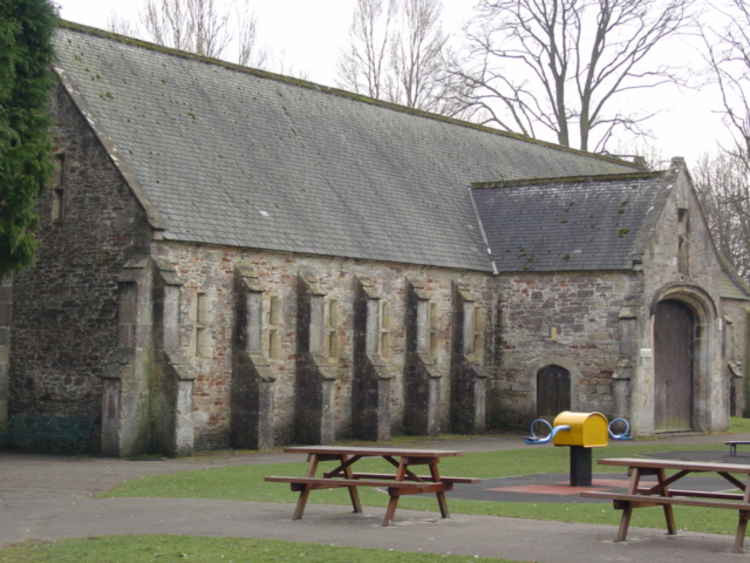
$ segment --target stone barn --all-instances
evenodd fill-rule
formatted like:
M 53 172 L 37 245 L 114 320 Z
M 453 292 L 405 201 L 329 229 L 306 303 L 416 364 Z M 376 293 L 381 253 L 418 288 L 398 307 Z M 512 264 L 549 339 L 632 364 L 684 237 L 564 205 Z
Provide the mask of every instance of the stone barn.
M 385 439 L 396 433 L 479 432 L 504 425 L 527 425 L 532 418 L 570 408 L 629 417 L 637 433 L 722 430 L 744 404 L 748 292 L 715 250 L 685 166 L 678 158 L 667 171 L 647 172 L 630 162 L 574 150 L 293 79 L 165 48 L 62 21 L 55 40 L 57 85 L 52 98 L 57 174 L 40 202 L 39 252 L 35 265 L 6 281 L 0 293 L 0 417 L 16 447 L 128 456 L 148 451 L 182 456 L 200 448 L 262 448 L 295 442 L 324 443 L 342 438 Z

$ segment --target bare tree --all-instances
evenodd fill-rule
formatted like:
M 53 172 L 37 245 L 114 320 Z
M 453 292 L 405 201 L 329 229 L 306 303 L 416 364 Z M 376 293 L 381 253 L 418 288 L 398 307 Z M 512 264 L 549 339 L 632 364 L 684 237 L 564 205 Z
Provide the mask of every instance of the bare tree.
M 723 152 L 712 158 L 705 156 L 693 172 L 695 184 L 713 238 L 720 250 L 733 264 L 740 276 L 750 282 L 750 180 L 746 158 L 741 154 Z
M 750 5 L 744 0 L 728 0 L 717 11 L 725 16 L 726 23 L 722 28 L 714 29 L 707 26 L 702 27 L 701 31 L 706 49 L 708 62 L 715 77 L 721 94 L 726 120 L 734 135 L 735 145 L 731 150 L 746 160 L 750 159 Z
M 135 25 L 131 21 L 121 18 L 116 12 L 111 12 L 108 17 L 107 22 L 107 28 L 111 31 L 118 34 L 132 37 L 138 35 L 138 31 Z
M 657 146 L 644 137 L 640 137 L 631 142 L 625 142 L 621 139 L 615 139 L 611 147 L 601 153 L 603 154 L 631 162 L 646 170 L 656 171 L 669 169 L 672 160 L 666 156 L 660 147 Z
M 381 91 L 385 93 L 387 76 L 387 57 L 393 34 L 392 21 L 397 5 L 395 0 L 358 0 L 350 29 L 351 47 L 343 56 L 339 64 L 340 85 L 375 98 L 381 98 Z
M 140 12 L 140 20 L 137 24 L 120 19 L 115 14 L 110 15 L 108 26 L 110 30 L 127 35 L 140 36 L 161 45 L 192 52 L 209 57 L 222 58 L 229 45 L 237 46 L 236 62 L 243 65 L 264 66 L 267 59 L 267 53 L 258 45 L 257 21 L 247 1 L 234 3 L 235 7 L 234 12 L 222 10 L 215 0 L 146 0 Z
M 650 113 L 634 114 L 615 109 L 616 96 L 635 90 L 653 88 L 676 79 L 672 68 L 652 62 L 650 54 L 687 22 L 687 8 L 693 0 L 480 0 L 474 20 L 466 29 L 470 50 L 468 59 L 452 70 L 472 92 L 464 101 L 468 108 L 474 108 L 478 121 L 536 137 L 544 131 L 553 133 L 560 145 L 573 146 L 577 134 L 579 148 L 603 150 L 615 131 L 623 129 L 641 133 L 639 125 L 654 114 Z
M 229 14 L 217 11 L 214 0 L 148 0 L 141 16 L 141 22 L 147 34 L 157 43 L 211 57 L 220 57 L 231 39 L 228 28 Z
M 445 71 L 449 37 L 441 27 L 442 7 L 441 0 L 358 0 L 350 29 L 350 48 L 342 56 L 339 66 L 339 85 L 367 95 L 415 108 L 449 114 L 455 114 L 457 109 L 454 98 L 449 95 L 451 84 L 450 77 Z
M 258 37 L 257 24 L 257 19 L 255 15 L 251 10 L 247 2 L 243 3 L 238 3 L 236 7 L 235 19 L 237 26 L 236 40 L 238 49 L 237 54 L 237 62 L 241 65 L 247 65 L 257 67 L 266 67 L 268 60 L 268 54 L 266 50 L 261 47 Z

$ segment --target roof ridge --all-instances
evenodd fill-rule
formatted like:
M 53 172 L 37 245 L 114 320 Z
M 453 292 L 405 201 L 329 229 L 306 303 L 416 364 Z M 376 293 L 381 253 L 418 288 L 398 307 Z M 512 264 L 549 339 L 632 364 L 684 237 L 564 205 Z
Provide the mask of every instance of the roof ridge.
M 550 184 L 571 183 L 612 182 L 627 180 L 653 179 L 666 177 L 671 171 L 650 171 L 646 172 L 638 172 L 615 174 L 586 175 L 557 177 L 550 178 L 546 177 L 478 182 L 473 182 L 470 188 L 477 189 L 491 189 L 546 185 Z
M 154 43 L 59 18 L 58 23 L 60 27 L 87 34 L 162 53 L 218 66 L 259 77 L 313 90 L 332 95 L 381 107 L 395 111 L 447 123 L 517 140 L 521 142 L 538 145 L 555 150 L 572 153 L 583 157 L 596 159 L 629 167 L 640 169 L 637 164 L 608 155 L 592 153 L 533 138 L 517 133 L 498 129 L 390 102 L 373 98 L 345 90 L 319 84 L 309 81 L 275 73 L 193 53 L 159 45 Z

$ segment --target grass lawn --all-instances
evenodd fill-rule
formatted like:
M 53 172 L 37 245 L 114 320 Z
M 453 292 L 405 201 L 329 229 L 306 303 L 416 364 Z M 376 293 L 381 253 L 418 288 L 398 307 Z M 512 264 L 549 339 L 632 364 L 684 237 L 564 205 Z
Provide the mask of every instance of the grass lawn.
M 154 535 L 110 536 L 49 542 L 29 541 L 0 550 L 0 563 L 76 562 L 167 562 L 188 560 L 206 562 L 251 561 L 259 563 L 298 560 L 335 563 L 364 561 L 378 563 L 445 561 L 450 562 L 504 562 L 509 560 L 458 556 L 448 556 L 256 539 Z M 181 472 L 171 475 L 155 476 L 129 481 L 100 496 L 119 497 L 145 497 L 204 498 L 293 503 L 297 496 L 284 485 L 265 483 L 263 477 L 270 474 L 301 474 L 305 466 L 299 455 L 293 462 L 277 464 L 260 464 Z M 469 453 L 461 457 L 443 459 L 440 465 L 443 473 L 487 478 L 526 475 L 537 473 L 568 473 L 568 449 L 540 446 L 507 451 Z M 617 524 L 620 515 L 607 503 L 524 503 L 465 500 L 448 495 L 451 512 L 560 521 Z M 709 511 L 677 506 L 676 515 L 678 529 L 731 534 L 736 528 L 737 515 L 732 511 Z M 718 435 L 715 447 L 671 445 L 667 439 L 661 442 L 616 442 L 605 448 L 594 450 L 594 458 L 646 455 L 673 450 L 727 450 Z M 660 508 L 638 510 L 633 519 L 633 526 L 663 528 L 663 516 Z M 349 504 L 347 491 L 341 489 L 314 492 L 310 503 Z M 433 497 L 402 497 L 400 507 L 432 511 L 438 510 Z M 360 495 L 364 505 L 385 507 L 387 494 L 368 488 L 361 488 Z M 750 432 L 750 419 L 733 419 L 731 432 Z M 385 462 L 369 458 L 360 462 L 359 468 L 375 471 L 382 469 Z M 595 472 L 622 472 L 619 468 L 595 466 Z M 414 438 L 403 438 L 400 445 L 406 445 Z
M 203 498 L 291 503 L 297 499 L 287 485 L 263 482 L 265 475 L 303 475 L 304 465 L 302 457 L 298 455 L 294 462 L 275 464 L 261 464 L 182 472 L 171 475 L 153 476 L 126 482 L 101 496 L 131 497 Z M 523 449 L 488 452 L 470 453 L 460 457 L 444 458 L 441 462 L 441 472 L 447 475 L 462 475 L 486 478 L 527 475 L 534 473 L 568 473 L 569 449 L 549 446 L 531 446 Z M 481 501 L 460 499 L 449 494 L 449 506 L 453 513 L 488 515 L 569 522 L 618 524 L 619 516 L 609 502 L 593 503 L 545 503 Z M 676 507 L 677 523 L 679 529 L 717 533 L 734 533 L 738 515 L 733 511 L 712 510 L 708 511 L 690 507 Z M 594 460 L 603 457 L 628 457 L 672 450 L 714 450 L 725 452 L 721 437 L 717 437 L 716 446 L 670 445 L 668 440 L 653 442 L 612 442 L 608 447 L 594 450 Z M 349 504 L 348 494 L 345 489 L 316 490 L 310 497 L 310 503 Z M 633 526 L 663 528 L 661 508 L 640 509 L 634 516 Z M 436 502 L 433 495 L 402 497 L 399 507 L 436 512 Z M 365 487 L 359 490 L 363 505 L 385 507 L 388 497 L 384 492 Z M 365 471 L 379 471 L 391 467 L 378 458 L 358 461 L 358 469 Z M 595 466 L 595 472 L 622 473 L 622 468 Z
M 427 563 L 437 561 L 449 563 L 474 562 L 497 563 L 513 563 L 508 559 L 478 558 L 470 556 L 441 556 L 433 554 L 410 553 L 377 549 L 366 549 L 270 540 L 159 535 L 139 536 L 112 536 L 44 542 L 30 541 L 0 550 L 0 563 L 103 563 L 180 562 L 191 561 L 203 563 L 220 562 L 251 562 L 256 563 L 301 561 L 317 563 L 349 563 L 353 562 L 392 563 Z

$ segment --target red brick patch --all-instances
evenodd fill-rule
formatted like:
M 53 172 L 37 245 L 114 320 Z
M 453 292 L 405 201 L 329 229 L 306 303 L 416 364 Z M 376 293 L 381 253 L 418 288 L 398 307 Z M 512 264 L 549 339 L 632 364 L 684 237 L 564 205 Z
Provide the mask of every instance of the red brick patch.
M 499 487 L 488 489 L 489 491 L 498 492 L 510 492 L 532 494 L 538 494 L 568 496 L 577 495 L 581 492 L 588 491 L 602 491 L 613 488 L 627 488 L 628 481 L 624 479 L 594 479 L 591 487 L 574 487 L 567 484 L 567 482 L 560 482 L 549 485 L 540 485 L 536 484 Z

